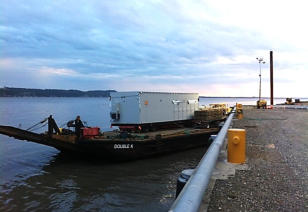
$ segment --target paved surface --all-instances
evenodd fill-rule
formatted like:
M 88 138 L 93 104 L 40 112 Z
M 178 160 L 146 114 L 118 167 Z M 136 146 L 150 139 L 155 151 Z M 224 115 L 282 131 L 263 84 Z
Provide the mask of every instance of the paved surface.
M 233 121 L 233 128 L 237 128 L 246 129 L 247 133 L 246 139 L 247 147 L 247 162 L 236 170 L 234 174 L 228 174 L 229 177 L 221 177 L 215 181 L 214 187 L 211 193 L 207 210 L 210 211 L 308 211 L 308 110 L 286 110 L 278 109 L 270 110 L 244 109 L 244 119 Z M 227 170 L 224 166 L 222 169 Z

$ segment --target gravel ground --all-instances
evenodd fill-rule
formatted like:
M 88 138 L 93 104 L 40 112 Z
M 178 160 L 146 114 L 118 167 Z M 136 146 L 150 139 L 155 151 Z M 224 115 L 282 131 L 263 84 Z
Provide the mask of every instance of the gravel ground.
M 308 110 L 284 110 L 280 109 L 268 110 L 244 109 L 244 119 L 233 121 L 233 128 L 237 128 L 246 129 L 246 136 L 247 150 L 246 154 L 247 160 L 248 170 L 236 170 L 235 175 L 225 180 L 216 180 L 214 188 L 211 195 L 208 211 L 308 211 Z

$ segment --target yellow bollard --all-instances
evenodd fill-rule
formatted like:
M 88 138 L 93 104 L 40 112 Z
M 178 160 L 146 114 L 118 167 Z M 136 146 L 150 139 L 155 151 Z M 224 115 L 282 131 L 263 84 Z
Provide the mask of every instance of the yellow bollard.
M 240 104 L 236 103 L 236 112 L 238 113 L 242 113 L 243 112 L 243 108 L 242 104 Z
M 235 163 L 244 163 L 246 159 L 246 130 L 244 129 L 229 129 L 228 132 L 228 162 Z
M 241 120 L 242 118 L 243 120 L 243 113 L 237 113 L 237 119 Z
M 243 119 L 243 108 L 242 104 L 240 104 L 236 103 L 236 109 L 237 119 Z
M 236 108 L 242 110 L 243 109 L 242 104 L 236 103 Z

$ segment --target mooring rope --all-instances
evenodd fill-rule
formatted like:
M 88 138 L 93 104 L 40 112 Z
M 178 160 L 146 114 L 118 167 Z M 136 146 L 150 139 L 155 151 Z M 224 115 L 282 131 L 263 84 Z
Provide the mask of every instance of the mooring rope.
M 32 131 L 30 130 L 40 124 L 42 124 L 48 120 L 48 118 L 45 118 L 45 119 L 28 128 L 28 129 L 25 130 L 30 131 Z M 46 124 L 43 126 L 46 126 L 47 122 Z
M 42 128 L 46 126 L 48 123 L 45 123 L 45 124 L 36 128 L 30 130 L 30 131 L 34 131 Z

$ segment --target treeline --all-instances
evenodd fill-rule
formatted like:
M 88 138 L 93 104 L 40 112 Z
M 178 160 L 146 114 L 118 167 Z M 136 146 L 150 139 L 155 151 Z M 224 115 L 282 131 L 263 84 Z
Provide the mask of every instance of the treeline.
M 109 97 L 111 92 L 117 92 L 114 90 L 98 90 L 88 91 L 72 90 L 52 89 L 35 89 L 21 88 L 17 88 L 3 87 L 5 88 L 0 88 L 0 97 Z

